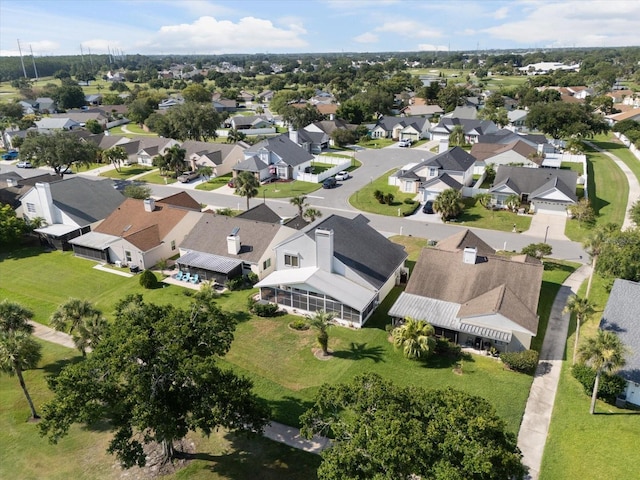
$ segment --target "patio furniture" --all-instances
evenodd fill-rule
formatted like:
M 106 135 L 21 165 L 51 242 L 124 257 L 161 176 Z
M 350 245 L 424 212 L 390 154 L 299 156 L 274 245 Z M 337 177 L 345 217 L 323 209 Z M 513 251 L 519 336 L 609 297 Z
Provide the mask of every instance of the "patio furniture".
M 199 281 L 199 276 L 200 275 L 196 274 L 190 279 L 190 282 L 193 284 L 197 284 Z
M 178 273 L 174 275 L 174 278 L 177 280 L 181 280 L 183 276 L 183 272 L 181 271 L 178 272 Z
M 189 272 L 185 272 L 187 273 L 183 274 L 182 279 L 183 281 L 187 282 L 191 280 L 191 277 Z

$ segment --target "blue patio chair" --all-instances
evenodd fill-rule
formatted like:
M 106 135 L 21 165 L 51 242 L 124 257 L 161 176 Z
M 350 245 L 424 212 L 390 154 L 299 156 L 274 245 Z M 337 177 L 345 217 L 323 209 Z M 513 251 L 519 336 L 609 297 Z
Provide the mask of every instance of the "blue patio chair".
M 183 275 L 183 273 L 184 272 L 180 271 L 178 273 L 174 275 L 174 278 L 177 280 L 181 280 Z
M 181 280 L 185 281 L 186 282 L 190 281 L 191 277 L 189 272 L 185 272 L 187 273 L 184 273 Z
M 199 281 L 199 276 L 200 275 L 196 274 L 190 279 L 190 282 L 193 284 L 197 284 Z

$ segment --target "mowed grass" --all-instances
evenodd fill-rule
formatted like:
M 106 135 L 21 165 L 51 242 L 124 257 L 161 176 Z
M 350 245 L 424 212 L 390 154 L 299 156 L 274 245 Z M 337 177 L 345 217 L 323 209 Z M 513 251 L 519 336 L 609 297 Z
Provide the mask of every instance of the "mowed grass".
M 100 176 L 105 177 L 116 179 L 125 180 L 131 177 L 149 172 L 154 168 L 137 164 L 136 165 L 126 166 L 121 167 L 119 171 L 114 169 L 106 171 L 100 174 Z
M 321 183 L 315 183 L 299 181 L 286 182 L 276 182 L 259 186 L 257 198 L 287 198 L 302 195 L 306 195 L 322 188 Z
M 625 216 L 629 189 L 626 177 L 620 168 L 606 154 L 597 152 L 587 146 L 588 194 L 597 219 L 592 225 L 581 223 L 576 220 L 567 220 L 565 234 L 571 240 L 580 242 L 584 241 L 597 226 L 612 222 L 621 226 Z
M 367 212 L 390 216 L 398 216 L 398 210 L 400 210 L 400 216 L 412 214 L 420 205 L 403 203 L 406 200 L 413 200 L 417 195 L 413 193 L 402 193 L 399 188 L 388 184 L 388 177 L 398 170 L 393 168 L 349 197 L 350 204 L 359 210 Z M 392 194 L 394 199 L 391 205 L 385 203 L 381 204 L 373 195 L 376 190 L 380 191 L 384 194 Z
M 522 232 L 529 229 L 531 222 L 531 216 L 527 215 L 519 215 L 511 211 L 505 210 L 492 210 L 484 208 L 478 201 L 473 198 L 463 198 L 464 210 L 456 220 L 459 223 L 475 227 L 510 232 L 514 230 L 514 224 L 517 231 Z
M 621 409 L 598 400 L 595 415 L 589 415 L 590 396 L 585 393 L 583 388 L 571 374 L 571 362 L 573 351 L 576 318 L 572 318 L 566 348 L 566 352 L 549 432 L 543 457 L 540 475 L 540 480 L 562 480 L 571 478 L 598 479 L 625 479 L 638 478 L 637 466 L 640 461 L 640 454 L 637 447 L 640 429 L 640 411 Z M 583 339 L 595 335 L 603 309 L 608 298 L 607 283 L 595 275 L 590 295 L 590 299 L 596 303 L 596 312 L 581 326 L 579 338 Z M 578 294 L 585 295 L 586 285 L 583 285 Z
M 210 191 L 215 190 L 228 184 L 232 177 L 231 173 L 223 175 L 217 177 L 211 178 L 207 181 L 200 184 L 195 187 L 198 190 Z
M 3 374 L 0 378 L 0 443 L 2 447 L 0 466 L 0 479 L 33 479 L 68 480 L 120 479 L 124 474 L 135 478 L 137 469 L 125 473 L 116 467 L 117 459 L 105 452 L 112 435 L 101 424 L 88 429 L 75 424 L 69 434 L 56 445 L 51 444 L 38 434 L 37 425 L 26 421 L 30 415 L 28 405 L 16 378 Z M 196 433 L 190 433 L 187 439 L 195 444 L 195 460 L 184 469 L 175 474 L 162 477 L 168 480 L 177 479 L 211 479 L 215 480 L 247 478 L 259 471 L 257 478 L 302 480 L 315 479 L 320 457 L 262 438 L 249 438 L 222 430 L 214 433 L 208 438 Z M 43 357 L 38 368 L 25 372 L 25 381 L 38 411 L 53 397 L 46 383 L 46 378 L 58 372 L 62 366 L 81 360 L 79 353 L 61 346 L 42 341 Z

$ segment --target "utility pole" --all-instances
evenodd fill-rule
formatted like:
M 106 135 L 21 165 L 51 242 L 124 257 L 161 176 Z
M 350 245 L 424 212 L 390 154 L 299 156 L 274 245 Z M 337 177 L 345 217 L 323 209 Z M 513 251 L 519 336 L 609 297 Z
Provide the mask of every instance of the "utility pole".
M 82 44 L 80 44 L 81 59 L 82 63 L 83 65 L 84 63 L 84 58 Z
M 32 47 L 30 43 L 30 49 L 32 58 L 33 66 L 35 74 L 35 79 L 37 82 L 38 78 L 38 73 L 35 62 L 35 56 L 34 58 Z
M 22 54 L 21 47 L 19 39 L 17 39 L 17 42 L 22 66 L 24 78 L 28 78 L 27 76 L 23 58 Z

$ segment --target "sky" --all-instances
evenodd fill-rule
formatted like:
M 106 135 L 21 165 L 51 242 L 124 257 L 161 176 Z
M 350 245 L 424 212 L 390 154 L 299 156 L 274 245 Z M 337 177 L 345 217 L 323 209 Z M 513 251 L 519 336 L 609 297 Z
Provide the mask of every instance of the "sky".
M 35 56 L 54 55 L 79 55 L 80 51 L 105 54 L 108 48 L 128 54 L 201 54 L 426 51 L 512 49 L 535 49 L 559 47 L 597 47 L 640 46 L 640 0 L 634 0 L 379 0 L 125 0 L 0 0 L 0 56 L 18 56 L 18 39 L 25 55 L 32 49 Z

